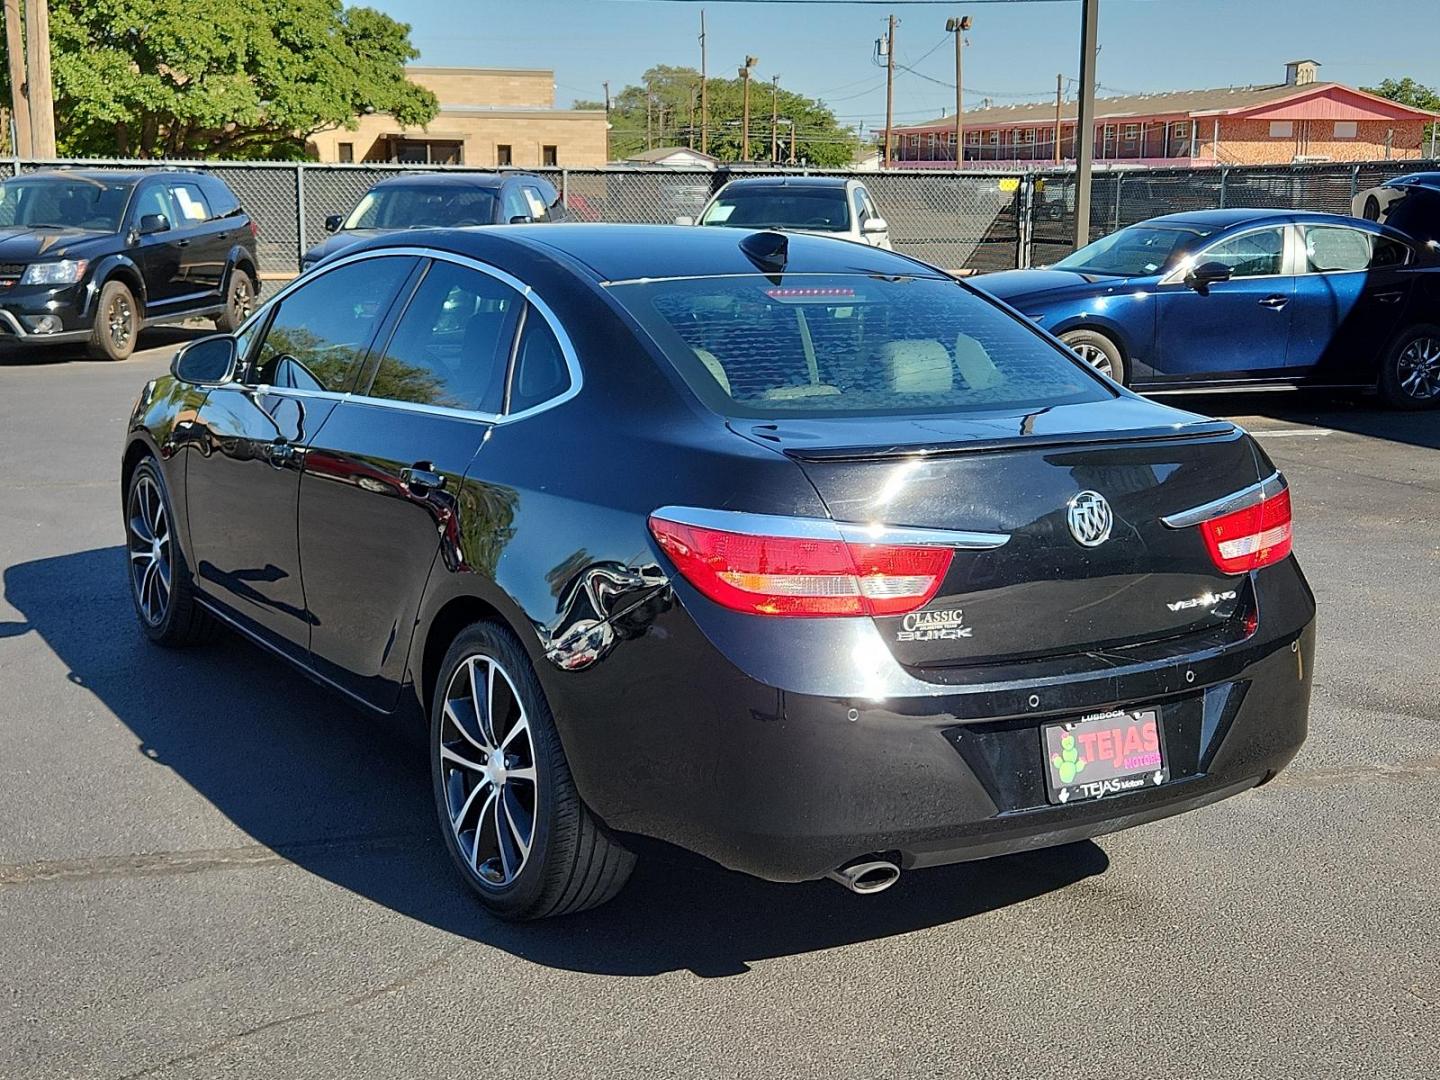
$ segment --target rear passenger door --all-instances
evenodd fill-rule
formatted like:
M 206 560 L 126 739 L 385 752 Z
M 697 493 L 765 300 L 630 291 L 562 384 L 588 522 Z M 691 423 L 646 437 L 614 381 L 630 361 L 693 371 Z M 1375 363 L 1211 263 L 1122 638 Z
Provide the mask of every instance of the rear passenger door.
M 1298 226 L 1302 259 L 1297 285 L 1287 366 L 1294 375 L 1333 384 L 1356 384 L 1374 381 L 1377 360 L 1397 332 L 1407 307 L 1414 272 L 1406 269 L 1413 255 L 1408 246 L 1397 239 L 1342 225 L 1304 224 Z
M 517 286 L 471 263 L 438 259 L 427 264 L 367 362 L 354 395 L 337 406 L 306 457 L 300 488 L 299 541 L 306 597 L 313 617 L 312 661 L 318 670 L 369 703 L 385 710 L 395 706 L 403 679 L 418 606 L 438 553 L 451 571 L 464 570 L 457 499 L 464 476 L 504 403 L 506 373 L 524 300 Z
M 180 180 L 169 183 L 171 200 L 181 219 L 177 227 L 182 234 L 179 241 L 182 246 L 181 265 L 186 281 L 190 306 L 203 306 L 209 303 L 218 303 L 230 247 L 230 226 L 213 210 L 198 181 Z

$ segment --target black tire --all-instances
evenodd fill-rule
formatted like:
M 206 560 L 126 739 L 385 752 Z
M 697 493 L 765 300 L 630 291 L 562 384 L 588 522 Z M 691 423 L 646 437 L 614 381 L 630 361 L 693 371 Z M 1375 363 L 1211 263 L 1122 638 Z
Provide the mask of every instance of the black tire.
M 546 699 L 522 647 L 506 627 L 483 621 L 461 631 L 445 656 L 431 703 L 430 752 L 435 803 L 443 839 L 459 873 L 488 909 L 504 919 L 526 920 L 578 912 L 606 902 L 620 891 L 634 867 L 635 857 L 612 838 L 579 799 Z M 474 688 L 491 682 L 492 664 L 496 689 L 489 732 L 467 704 Z M 499 767 L 484 747 L 496 744 L 503 748 Z M 530 828 L 529 845 L 521 849 L 527 823 Z M 499 772 L 498 783 L 487 770 Z
M 116 361 L 125 360 L 133 353 L 140 326 L 140 316 L 133 293 L 121 281 L 111 280 L 102 286 L 96 305 L 94 320 L 86 352 L 93 358 Z
M 218 621 L 197 603 L 191 577 L 173 531 L 174 514 L 163 475 L 154 459 L 148 457 L 137 464 L 128 481 L 125 498 L 126 570 L 132 601 L 142 633 L 161 645 L 177 647 L 203 643 L 213 639 L 220 628 Z M 147 575 L 152 566 L 159 580 Z M 157 544 L 154 539 L 163 531 L 162 543 Z M 156 520 L 163 521 L 162 529 L 155 529 Z M 165 553 L 162 561 L 158 554 L 162 548 Z
M 1123 357 L 1116 343 L 1105 334 L 1091 330 L 1077 329 L 1059 335 L 1061 340 L 1089 364 L 1122 385 L 1126 384 L 1128 375 Z
M 1394 408 L 1412 410 L 1433 408 L 1440 404 L 1440 326 L 1422 323 L 1408 327 L 1391 344 L 1382 361 L 1378 388 L 1385 401 Z
M 216 329 L 222 333 L 234 333 L 254 311 L 259 292 L 258 284 L 246 268 L 236 266 L 227 275 L 223 293 L 225 308 L 215 319 Z

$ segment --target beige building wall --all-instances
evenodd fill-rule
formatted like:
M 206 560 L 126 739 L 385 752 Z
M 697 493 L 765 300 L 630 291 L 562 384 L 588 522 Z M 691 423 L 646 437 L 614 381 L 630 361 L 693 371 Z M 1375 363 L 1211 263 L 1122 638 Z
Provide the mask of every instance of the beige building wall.
M 414 68 L 406 69 L 411 79 L 435 92 L 441 104 L 439 115 L 427 126 L 407 128 L 386 113 L 358 117 L 356 130 L 337 129 L 318 133 L 310 138 L 311 153 L 320 162 L 414 160 L 479 167 L 513 166 L 522 168 L 599 166 L 608 162 L 607 121 L 603 110 L 583 111 L 553 108 L 553 72 L 541 70 Z
M 1333 161 L 1384 160 L 1387 156 L 1387 133 L 1389 137 L 1389 157 L 1398 160 L 1416 159 L 1422 156 L 1421 140 L 1424 122 L 1379 120 L 1355 122 L 1355 137 L 1336 138 L 1334 120 L 1293 121 L 1290 135 L 1272 136 L 1270 121 L 1221 118 L 1219 159 L 1222 163 L 1245 164 L 1290 164 L 1297 155 Z M 1200 119 L 1198 123 L 1199 155 L 1210 158 L 1214 136 L 1213 120 Z

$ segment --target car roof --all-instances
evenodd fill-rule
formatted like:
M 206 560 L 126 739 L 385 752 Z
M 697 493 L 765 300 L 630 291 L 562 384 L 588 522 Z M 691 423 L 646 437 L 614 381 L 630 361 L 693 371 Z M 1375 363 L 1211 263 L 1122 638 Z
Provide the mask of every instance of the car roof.
M 1315 211 L 1264 208 L 1236 208 L 1186 211 L 1150 218 L 1140 224 L 1156 224 L 1182 226 L 1189 225 L 1204 226 L 1211 230 L 1226 229 L 1240 225 L 1261 225 L 1269 223 L 1279 224 L 1309 221 L 1334 221 L 1344 216 L 1335 214 Z M 1347 224 L 1352 221 L 1346 216 Z
M 1381 186 L 1393 187 L 1406 186 L 1416 186 L 1430 188 L 1440 188 L 1440 171 L 1423 171 L 1403 175 L 1386 180 Z
M 423 172 L 419 173 L 405 173 L 381 180 L 375 184 L 375 188 L 404 186 L 494 188 L 501 186 L 507 178 L 535 180 L 540 178 L 521 173 L 473 172 Z
M 77 178 L 118 186 L 132 185 L 147 177 L 161 175 L 187 176 L 192 178 L 197 174 L 175 170 L 154 171 L 146 170 L 56 169 L 48 169 L 30 173 L 26 173 L 14 179 Z
M 767 176 L 765 177 L 743 177 L 730 180 L 725 186 L 726 190 L 756 188 L 772 188 L 779 187 L 825 189 L 844 188 L 849 178 L 839 177 L 798 176 Z
M 684 226 L 565 222 L 488 228 L 462 228 L 391 234 L 363 244 L 364 250 L 389 246 L 434 247 L 483 260 L 497 256 L 496 245 L 517 245 L 556 261 L 565 262 L 599 282 L 757 274 L 765 271 L 740 248 L 744 239 L 766 231 L 731 228 L 704 229 Z M 947 278 L 944 272 L 908 257 L 856 242 L 801 233 L 785 233 L 788 243 L 785 273 L 864 273 Z

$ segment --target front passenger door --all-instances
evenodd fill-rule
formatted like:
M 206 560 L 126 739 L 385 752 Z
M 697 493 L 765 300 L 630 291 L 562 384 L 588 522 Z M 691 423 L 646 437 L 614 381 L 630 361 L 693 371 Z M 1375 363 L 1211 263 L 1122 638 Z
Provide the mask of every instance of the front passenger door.
M 193 570 L 198 586 L 238 622 L 302 659 L 307 659 L 312 620 L 301 581 L 298 535 L 298 495 L 305 454 L 338 402 L 352 387 L 373 338 L 418 260 L 407 256 L 383 256 L 343 265 L 316 275 L 278 299 L 267 314 L 268 323 L 251 344 L 240 379 L 212 390 L 196 417 L 193 440 L 199 451 L 188 454 L 186 484 Z
M 167 188 L 159 179 L 143 182 L 130 209 L 130 228 L 138 233 L 144 218 L 158 216 L 165 218 L 166 229 L 138 236 L 137 242 L 139 263 L 146 290 L 146 315 L 152 315 L 177 301 L 188 290 L 181 258 L 183 249 L 176 244 L 182 237 L 177 230 L 177 212 Z
M 1231 280 L 1217 282 L 1201 292 L 1178 280 L 1168 281 L 1156 287 L 1157 305 L 1155 367 L 1157 380 L 1268 379 L 1285 375 L 1296 280 L 1286 256 L 1287 225 L 1248 230 L 1222 239 L 1191 257 L 1190 266 L 1219 261 L 1231 268 Z

